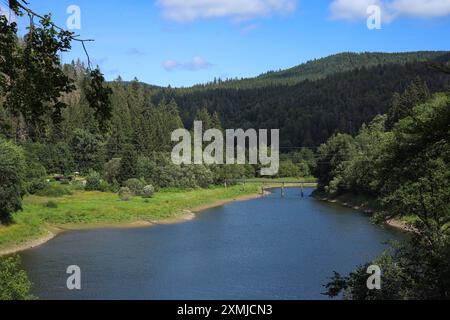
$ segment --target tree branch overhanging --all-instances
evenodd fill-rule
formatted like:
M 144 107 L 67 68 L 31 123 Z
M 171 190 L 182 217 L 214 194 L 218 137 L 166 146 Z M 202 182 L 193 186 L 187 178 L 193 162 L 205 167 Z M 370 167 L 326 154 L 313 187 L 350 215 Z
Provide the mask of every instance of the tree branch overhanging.
M 20 15 L 22 10 L 26 12 L 30 19 L 30 29 L 34 27 L 33 17 L 36 17 L 42 20 L 47 20 L 50 25 L 54 28 L 62 32 L 68 33 L 68 37 L 70 40 L 80 42 L 87 57 L 88 69 L 91 70 L 91 61 L 85 43 L 90 42 L 96 41 L 93 39 L 80 39 L 79 36 L 62 28 L 54 23 L 48 20 L 49 16 L 44 16 L 35 12 L 26 6 L 30 4 L 25 0 L 9 0 L 9 6 L 15 13 Z

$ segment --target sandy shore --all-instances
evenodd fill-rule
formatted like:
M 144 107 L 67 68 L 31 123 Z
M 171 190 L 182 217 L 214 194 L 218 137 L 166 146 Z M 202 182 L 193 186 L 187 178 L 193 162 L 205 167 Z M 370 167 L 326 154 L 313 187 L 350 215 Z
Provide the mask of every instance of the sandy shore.
M 0 249 L 0 256 L 13 254 L 40 246 L 51 240 L 59 234 L 64 232 L 80 230 L 89 230 L 111 228 L 125 229 L 132 228 L 141 228 L 150 227 L 154 225 L 163 225 L 181 223 L 194 219 L 197 213 L 212 208 L 221 206 L 231 202 L 249 200 L 261 197 L 261 194 L 254 194 L 216 201 L 210 204 L 200 206 L 189 210 L 186 209 L 170 218 L 159 220 L 152 220 L 146 221 L 140 220 L 122 223 L 105 223 L 83 224 L 72 224 L 52 225 L 48 227 L 46 234 L 40 237 L 27 241 L 23 243 Z
M 49 241 L 57 235 L 49 230 L 44 236 L 34 239 L 31 240 L 21 244 L 17 244 L 7 248 L 1 249 L 0 250 L 0 256 L 8 255 L 22 251 L 33 248 L 37 247 Z

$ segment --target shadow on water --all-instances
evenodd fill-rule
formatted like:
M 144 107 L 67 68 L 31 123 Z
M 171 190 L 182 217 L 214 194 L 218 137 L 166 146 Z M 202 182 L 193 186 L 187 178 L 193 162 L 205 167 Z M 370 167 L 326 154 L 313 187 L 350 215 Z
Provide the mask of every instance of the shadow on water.
M 325 299 L 323 286 L 334 270 L 346 274 L 358 265 L 377 257 L 386 247 L 383 243 L 388 240 L 401 240 L 405 236 L 400 232 L 371 224 L 369 217 L 354 210 L 318 201 L 310 197 L 312 189 L 305 189 L 305 198 L 301 199 L 299 188 L 286 188 L 286 198 L 280 198 L 280 189 L 273 189 L 272 194 L 263 198 L 233 203 L 204 211 L 191 221 L 173 225 L 163 225 L 140 229 L 110 229 L 79 231 L 62 234 L 43 246 L 22 253 L 23 262 L 35 286 L 35 294 L 43 299 L 268 299 Z M 70 265 L 79 265 L 82 273 L 82 291 L 69 291 L 66 287 L 66 268 Z

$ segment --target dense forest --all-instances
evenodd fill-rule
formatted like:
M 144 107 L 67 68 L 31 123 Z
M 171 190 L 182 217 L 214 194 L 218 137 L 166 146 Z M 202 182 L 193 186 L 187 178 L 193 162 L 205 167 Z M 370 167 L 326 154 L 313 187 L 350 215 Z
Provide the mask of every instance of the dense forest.
M 295 85 L 281 85 L 247 89 L 209 88 L 208 86 L 201 90 L 195 89 L 161 89 L 151 98 L 156 102 L 166 99 L 174 99 L 180 109 L 180 115 L 185 125 L 190 126 L 199 108 L 206 108 L 210 113 L 218 112 L 224 128 L 280 128 L 280 145 L 285 148 L 316 147 L 337 132 L 356 134 L 363 123 L 367 123 L 378 114 L 383 114 L 388 111 L 394 93 L 404 91 L 409 84 L 418 77 L 426 82 L 431 92 L 440 92 L 449 85 L 449 77 L 435 72 L 427 64 L 419 61 L 425 54 L 417 54 L 417 62 L 408 62 L 404 64 L 383 64 L 370 67 L 362 67 L 349 71 L 330 75 L 324 79 L 313 81 L 307 80 Z M 446 53 L 432 60 L 450 61 L 450 54 Z M 322 62 L 327 66 L 333 63 L 340 65 L 334 56 L 329 64 Z M 413 55 L 406 55 L 411 61 Z M 345 63 L 346 55 L 341 57 Z M 375 56 L 381 58 L 381 54 Z
M 440 58 L 448 52 L 440 51 L 423 51 L 421 52 L 381 53 L 374 52 L 356 53 L 352 52 L 340 53 L 319 59 L 315 59 L 294 67 L 284 70 L 270 71 L 253 78 L 235 79 L 216 79 L 209 83 L 196 85 L 185 90 L 199 90 L 216 88 L 239 89 L 248 89 L 253 88 L 286 85 L 294 85 L 307 80 L 313 81 L 325 78 L 330 75 L 354 70 L 362 68 L 369 68 L 382 65 L 391 64 L 398 64 L 403 65 L 407 63 L 419 62 L 423 62 Z

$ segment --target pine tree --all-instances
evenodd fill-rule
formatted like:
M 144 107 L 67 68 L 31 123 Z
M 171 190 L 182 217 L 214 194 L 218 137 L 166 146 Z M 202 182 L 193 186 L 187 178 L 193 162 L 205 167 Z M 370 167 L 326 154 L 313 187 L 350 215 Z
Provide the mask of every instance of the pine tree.
M 423 82 L 420 78 L 416 78 L 406 89 L 403 94 L 394 93 L 392 105 L 388 113 L 388 117 L 386 123 L 386 129 L 391 130 L 398 121 L 412 114 L 412 109 L 417 105 L 423 103 L 429 99 L 431 95 L 429 90 L 425 82 Z

